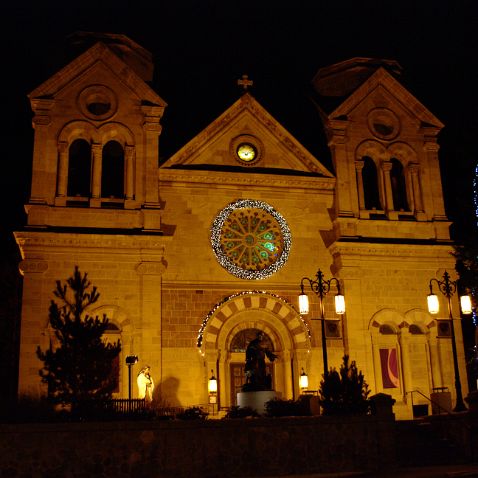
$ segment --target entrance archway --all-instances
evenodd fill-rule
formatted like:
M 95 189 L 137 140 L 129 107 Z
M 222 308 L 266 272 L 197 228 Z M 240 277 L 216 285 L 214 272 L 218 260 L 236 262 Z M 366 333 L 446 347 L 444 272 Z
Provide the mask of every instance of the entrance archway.
M 273 374 L 275 389 L 285 399 L 292 399 L 298 395 L 298 371 L 305 366 L 310 350 L 310 331 L 298 312 L 286 299 L 270 293 L 254 291 L 255 292 L 244 292 L 227 297 L 219 304 L 214 307 L 205 319 L 199 332 L 197 345 L 204 360 L 206 376 L 213 369 L 218 379 L 219 402 L 221 407 L 229 407 L 235 403 L 231 383 L 235 378 L 231 376 L 232 364 L 240 364 L 245 362 L 245 352 L 234 351 L 231 345 L 238 334 L 249 329 L 256 329 L 262 331 L 270 338 L 274 351 L 280 357 L 274 361 Z

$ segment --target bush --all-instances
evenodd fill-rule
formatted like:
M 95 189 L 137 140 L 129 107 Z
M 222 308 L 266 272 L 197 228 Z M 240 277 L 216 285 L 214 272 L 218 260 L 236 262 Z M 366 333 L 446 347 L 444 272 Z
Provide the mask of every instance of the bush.
M 183 412 L 176 415 L 176 418 L 182 420 L 205 420 L 209 414 L 199 407 L 188 407 L 190 408 L 186 408 Z
M 256 410 L 255 410 L 250 407 L 244 407 L 234 406 L 230 408 L 225 417 L 226 418 L 234 419 L 239 418 L 248 418 L 257 417 L 259 416 Z
M 311 416 L 310 405 L 309 401 L 311 397 L 307 396 L 300 396 L 299 400 L 287 400 L 275 399 L 271 400 L 266 403 L 266 410 L 267 416 L 272 417 L 299 416 Z
M 320 385 L 320 404 L 325 415 L 367 414 L 369 411 L 369 405 L 368 396 L 370 391 L 361 371 L 358 371 L 354 360 L 349 365 L 349 356 L 345 354 L 339 373 L 334 367 L 324 375 Z

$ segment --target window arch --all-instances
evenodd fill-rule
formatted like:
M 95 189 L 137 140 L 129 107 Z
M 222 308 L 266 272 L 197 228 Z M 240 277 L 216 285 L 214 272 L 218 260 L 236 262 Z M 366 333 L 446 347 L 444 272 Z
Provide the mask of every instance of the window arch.
M 124 150 L 120 143 L 114 140 L 109 140 L 104 146 L 102 152 L 102 167 L 101 190 L 101 196 L 104 198 L 116 198 L 120 199 L 124 198 Z
M 76 139 L 71 144 L 68 151 L 68 172 L 67 195 L 71 197 L 89 197 L 91 193 L 91 146 L 89 142 L 84 139 Z
M 406 183 L 404 173 L 404 169 L 402 164 L 397 158 L 391 158 L 392 167 L 390 173 L 394 210 L 397 211 L 410 211 L 407 198 Z

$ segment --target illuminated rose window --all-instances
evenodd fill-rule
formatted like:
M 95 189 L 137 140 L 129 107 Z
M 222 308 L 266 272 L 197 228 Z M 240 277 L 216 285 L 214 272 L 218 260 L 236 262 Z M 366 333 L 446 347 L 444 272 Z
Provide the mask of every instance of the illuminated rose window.
M 284 265 L 288 257 L 291 241 L 290 232 L 286 222 L 282 216 L 269 205 L 263 202 L 254 200 L 239 200 L 225 207 L 216 218 L 213 224 L 211 234 L 211 241 L 214 252 L 220 264 L 234 276 L 244 279 L 262 279 L 270 276 Z

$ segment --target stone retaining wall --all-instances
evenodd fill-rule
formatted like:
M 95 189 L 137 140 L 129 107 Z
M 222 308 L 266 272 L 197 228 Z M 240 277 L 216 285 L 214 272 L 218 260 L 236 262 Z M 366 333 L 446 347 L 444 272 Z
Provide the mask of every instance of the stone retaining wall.
M 0 425 L 0 476 L 29 476 L 54 478 L 77 477 L 130 477 L 140 478 L 165 477 L 237 477 L 279 475 L 319 472 L 389 469 L 395 464 L 394 417 L 383 419 L 371 416 L 342 419 L 329 417 L 301 417 L 274 419 L 250 419 L 190 421 L 122 422 Z

